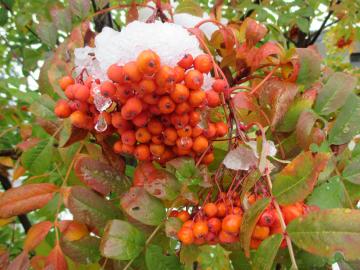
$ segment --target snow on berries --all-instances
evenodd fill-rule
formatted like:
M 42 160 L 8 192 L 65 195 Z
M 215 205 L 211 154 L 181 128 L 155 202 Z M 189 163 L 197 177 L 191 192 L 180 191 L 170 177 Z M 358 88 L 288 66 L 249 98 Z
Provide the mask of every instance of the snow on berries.
M 113 146 L 114 153 L 132 155 L 139 160 L 156 160 L 162 163 L 179 156 L 191 156 L 205 164 L 211 163 L 214 159 L 211 147 L 211 141 L 216 138 L 225 136 L 229 130 L 226 122 L 212 122 L 206 114 L 207 108 L 214 108 L 221 105 L 222 102 L 218 85 L 216 89 L 203 89 L 204 77 L 209 75 L 212 65 L 211 57 L 205 54 L 194 56 L 188 53 L 184 54 L 175 66 L 170 66 L 163 63 L 159 55 L 151 49 L 147 49 L 140 52 L 135 59 L 121 65 L 117 63 L 110 64 L 106 71 L 106 81 L 89 75 L 85 81 L 82 73 L 74 80 L 68 75 L 58 81 L 68 100 L 60 100 L 56 106 L 55 111 L 56 115 L 61 118 L 70 118 L 71 123 L 78 128 L 87 129 L 95 133 L 101 133 L 107 131 L 107 135 L 116 135 L 118 139 Z M 102 98 L 102 106 L 96 103 Z

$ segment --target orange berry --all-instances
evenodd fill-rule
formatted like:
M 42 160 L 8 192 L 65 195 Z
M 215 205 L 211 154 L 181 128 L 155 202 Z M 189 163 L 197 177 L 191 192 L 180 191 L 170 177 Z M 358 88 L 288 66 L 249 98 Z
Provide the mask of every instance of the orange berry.
M 134 96 L 134 92 L 130 85 L 123 85 L 115 84 L 116 90 L 115 95 L 114 93 L 113 99 L 120 102 L 120 103 L 125 104 L 128 99 Z
M 107 71 L 107 75 L 109 78 L 111 80 L 118 83 L 122 83 L 123 82 L 125 78 L 125 74 L 124 69 L 122 66 L 118 66 L 117 64 L 114 64 L 110 66 Z
M 112 98 L 115 94 L 117 89 L 113 83 L 109 81 L 106 81 L 101 84 L 100 89 L 101 94 L 105 97 L 109 97 Z
M 70 100 L 68 103 L 68 104 L 70 107 L 72 111 L 78 110 L 83 112 L 86 113 L 88 112 L 89 108 L 88 103 L 86 102 L 82 102 L 78 100 Z M 97 110 L 96 111 L 97 113 Z
M 185 102 L 188 98 L 190 94 L 189 90 L 185 85 L 181 84 L 176 84 L 173 90 L 171 91 L 170 96 L 176 103 L 180 103 Z
M 169 217 L 177 217 L 177 216 L 179 212 L 176 210 L 172 210 L 169 215 Z
M 198 107 L 204 103 L 206 96 L 205 92 L 201 90 L 193 90 L 192 92 L 191 90 L 189 97 L 189 101 L 188 101 L 190 105 L 194 107 Z
M 135 147 L 136 146 L 132 145 L 123 144 L 121 148 L 121 152 L 124 154 L 132 155 L 134 153 Z
M 259 240 L 263 240 L 267 238 L 269 236 L 270 232 L 270 231 L 269 227 L 265 226 L 260 226 L 256 225 L 253 232 L 252 237 Z
M 158 72 L 157 72 L 155 77 L 156 81 L 156 84 L 161 87 L 168 87 L 173 85 L 175 81 L 175 74 L 174 69 L 170 67 L 165 65 L 166 66 L 162 66 Z
M 253 249 L 257 249 L 260 245 L 262 241 L 260 240 L 255 239 L 251 238 L 250 244 L 250 248 Z
M 233 235 L 232 234 L 222 230 L 223 231 L 220 231 L 219 235 L 219 239 L 220 243 L 233 243 L 237 241 L 238 241 L 237 237 Z
M 206 95 L 207 105 L 212 108 L 219 106 L 221 103 L 220 95 L 216 92 L 213 90 L 208 90 L 210 91 L 206 91 Z
M 90 96 L 90 90 L 87 86 L 80 84 L 74 84 L 74 98 L 80 101 L 82 101 L 84 102 L 88 100 Z
M 185 71 L 182 67 L 176 66 L 175 68 L 174 66 L 175 78 L 175 83 L 178 83 L 183 81 L 185 76 Z
M 193 220 L 188 220 L 184 222 L 182 226 L 184 228 L 188 228 L 192 229 L 195 223 Z
M 213 90 L 217 92 L 218 93 L 222 93 L 226 92 L 226 91 L 228 88 L 228 86 L 225 80 L 221 79 L 216 79 L 212 85 Z
M 261 215 L 259 220 L 258 223 L 261 226 L 272 226 L 274 224 L 275 220 L 274 211 L 272 210 L 265 210 Z
M 161 113 L 165 114 L 169 114 L 173 112 L 174 111 L 176 106 L 173 100 L 168 96 L 162 96 L 159 101 L 158 106 L 161 112 Z
M 217 211 L 218 209 L 217 216 L 220 217 L 224 217 L 226 214 L 227 209 L 225 203 L 221 202 L 220 202 L 216 205 L 217 207 Z
M 205 137 L 209 138 L 209 139 L 214 137 L 214 135 L 215 137 L 217 132 L 216 125 L 214 123 L 208 122 L 208 124 L 207 128 L 205 128 L 203 133 Z
M 286 224 L 290 223 L 293 220 L 302 215 L 303 215 L 303 208 L 298 206 L 299 205 L 287 205 L 289 206 L 284 206 L 281 208 L 285 221 Z
M 189 119 L 190 117 L 189 122 L 191 126 L 195 126 L 199 123 L 201 119 L 201 115 L 200 113 L 196 111 L 192 111 L 191 113 L 190 111 L 189 117 Z
M 152 119 L 148 122 L 147 127 L 148 129 L 151 134 L 157 135 L 161 134 L 163 130 L 163 126 L 161 122 L 156 119 Z
M 189 121 L 189 118 L 188 114 L 184 114 L 180 115 L 176 114 L 172 114 L 171 117 L 171 122 L 176 129 L 178 129 L 182 128 L 187 125 Z
M 189 220 L 190 218 L 190 214 L 186 211 L 182 210 L 184 211 L 180 211 L 177 217 L 183 222 L 185 222 Z
M 146 143 L 150 141 L 151 139 L 151 135 L 149 131 L 145 128 L 139 128 L 135 133 L 136 140 L 141 143 Z
M 115 142 L 113 146 L 113 148 L 114 152 L 119 154 L 122 153 L 122 145 L 123 145 L 121 141 L 122 140 L 119 140 Z
M 153 156 L 159 157 L 163 154 L 165 150 L 165 146 L 162 144 L 156 144 L 152 143 L 151 145 L 150 143 L 150 151 Z
M 231 214 L 230 214 L 226 216 L 225 217 L 222 222 L 222 230 L 227 232 L 236 234 L 239 233 L 240 228 L 241 226 L 242 216 Z
M 185 245 L 189 245 L 193 243 L 194 241 L 194 235 L 192 229 L 188 228 L 185 227 L 185 228 L 182 227 L 177 234 L 179 240 Z
M 181 67 L 185 69 L 189 69 L 193 64 L 193 58 L 191 54 L 185 54 L 184 56 L 177 64 Z
M 186 125 L 186 126 L 182 128 L 177 130 L 177 135 L 180 137 L 191 137 L 192 133 L 192 129 L 190 125 Z
M 211 57 L 207 54 L 203 54 L 198 56 L 194 59 L 194 68 L 202 73 L 208 73 L 212 69 L 212 65 L 213 66 Z
M 159 96 L 154 93 L 152 93 L 144 95 L 143 100 L 146 103 L 152 105 L 158 104 L 159 100 Z
M 147 111 L 142 111 L 141 113 L 136 116 L 132 119 L 133 124 L 137 127 L 142 127 L 146 126 L 147 122 L 149 118 L 149 115 Z
M 141 113 L 142 109 L 142 103 L 139 98 L 133 97 L 129 99 L 128 99 L 124 106 L 122 107 L 121 112 L 122 117 L 127 120 L 130 120 L 137 116 L 137 115 Z
M 157 72 L 160 68 L 160 58 L 154 51 L 150 50 L 143 50 L 138 56 L 136 61 L 138 69 L 143 73 L 147 75 L 152 75 Z
M 193 126 L 192 133 L 192 137 L 195 138 L 199 136 L 203 133 L 203 129 L 201 127 L 197 126 L 195 126 L 194 128 Z
M 123 68 L 124 74 L 125 75 L 124 78 L 125 82 L 138 82 L 142 79 L 142 75 L 137 66 L 136 62 L 132 61 L 127 63 L 126 63 Z
M 120 129 L 120 131 L 124 131 L 130 129 L 132 126 L 129 121 L 125 120 L 122 116 L 120 112 L 115 112 L 111 114 L 111 122 L 114 127 L 118 129 Z
M 66 88 L 65 92 L 64 92 L 67 98 L 71 100 L 73 100 L 75 97 L 75 91 L 76 87 L 73 83 L 72 85 L 70 85 Z
M 59 81 L 59 84 L 62 90 L 66 90 L 67 87 L 75 83 L 74 79 L 70 76 L 66 76 L 62 77 Z
M 193 150 L 197 153 L 201 153 L 206 150 L 209 144 L 207 138 L 203 136 L 200 135 L 194 139 L 193 146 L 192 145 Z
M 182 114 L 190 112 L 192 109 L 188 102 L 185 102 L 177 104 L 175 111 L 178 114 Z
M 211 217 L 208 221 L 208 223 L 209 231 L 210 231 L 214 233 L 218 233 L 221 229 L 221 227 L 222 223 L 220 219 L 215 217 Z
M 141 144 L 137 146 L 136 145 L 134 152 L 134 154 L 135 158 L 141 161 L 149 160 L 150 158 L 150 154 L 149 147 L 145 144 Z
M 208 232 L 208 226 L 206 221 L 200 220 L 198 221 L 196 221 L 193 227 L 193 233 L 196 238 L 199 238 L 205 236 Z
M 196 90 L 196 89 L 200 89 L 201 85 L 202 86 L 204 78 L 203 79 L 203 74 L 197 70 L 189 70 L 185 75 L 185 83 L 188 88 Z
M 165 149 L 164 153 L 161 155 L 159 160 L 157 161 L 161 164 L 162 164 L 170 160 L 174 157 L 174 153 L 170 150 L 169 149 Z
M 203 164 L 207 165 L 213 162 L 215 158 L 214 153 L 211 152 L 207 154 L 203 157 L 202 162 Z
M 243 214 L 243 212 L 241 208 L 239 207 L 233 207 L 231 213 L 235 215 L 239 215 L 242 216 Z
M 181 137 L 179 138 L 178 138 L 176 142 L 177 146 L 179 149 L 180 150 L 190 150 L 192 148 L 193 142 L 191 138 L 189 137 Z
M 156 135 L 153 135 L 151 139 L 152 143 L 154 144 L 158 144 L 158 145 L 163 143 L 163 136 L 160 134 Z
M 163 133 L 164 139 L 169 141 L 174 142 L 176 141 L 178 137 L 176 129 L 169 127 L 170 128 L 166 128 Z
M 216 131 L 216 135 L 217 137 L 221 137 L 225 136 L 228 132 L 228 125 L 226 123 L 222 122 L 217 122 L 216 124 L 215 122 Z
M 248 199 L 248 203 L 251 204 L 255 203 L 256 199 L 255 195 L 254 194 L 250 194 L 247 199 Z
M 144 79 L 140 81 L 138 85 L 138 90 L 139 94 L 143 95 L 145 94 L 149 94 L 154 92 L 156 88 L 155 82 L 152 80 L 148 79 Z
M 87 116 L 84 112 L 78 111 L 74 111 L 70 116 L 70 120 L 72 124 L 73 125 L 79 128 L 81 128 L 88 129 L 88 128 L 92 122 L 92 118 Z
M 67 101 L 63 100 L 59 100 L 56 104 L 54 111 L 56 115 L 60 118 L 66 118 L 70 116 L 72 112 L 72 111 Z
M 204 209 L 203 209 L 205 214 L 209 217 L 215 217 L 217 213 L 217 208 L 216 204 L 212 203 L 207 203 L 204 205 Z
M 124 145 L 134 145 L 136 143 L 136 139 L 135 132 L 132 130 L 128 130 L 124 131 L 121 135 L 121 140 Z

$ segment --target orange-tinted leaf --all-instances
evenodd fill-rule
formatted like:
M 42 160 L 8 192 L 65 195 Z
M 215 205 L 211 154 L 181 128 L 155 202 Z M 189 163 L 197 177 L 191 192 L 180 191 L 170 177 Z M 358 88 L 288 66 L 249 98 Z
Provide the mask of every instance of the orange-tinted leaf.
M 255 20 L 249 17 L 247 17 L 244 22 L 244 23 L 246 26 L 246 31 L 245 33 L 246 41 L 249 46 L 253 46 L 259 42 L 260 40 L 264 38 L 267 33 L 267 31 L 266 27 L 262 24 L 259 23 Z
M 295 97 L 298 91 L 297 85 L 293 83 L 285 82 L 273 79 L 264 83 L 259 92 L 260 100 L 260 105 L 266 110 L 270 110 L 269 112 L 270 116 L 271 126 L 275 127 L 276 125 L 280 123 L 291 104 Z
M 24 250 L 28 252 L 32 250 L 38 246 L 43 240 L 46 236 L 52 227 L 53 226 L 52 222 L 48 221 L 43 221 L 32 226 L 28 232 L 26 238 L 24 242 L 24 247 L 23 245 Z
M 0 218 L 6 218 L 26 213 L 44 206 L 52 199 L 53 195 L 57 188 L 54 184 L 46 183 L 42 183 L 40 184 L 31 184 L 9 189 L 0 197 Z
M 0 269 L 7 269 L 7 268 L 9 264 L 9 252 L 4 248 L 0 247 Z
M 281 54 L 283 50 L 282 49 L 279 44 L 271 42 L 268 42 L 264 44 L 259 48 L 253 48 L 247 56 L 247 62 L 249 66 L 251 66 L 252 70 L 254 70 L 258 68 L 261 64 L 270 63 L 275 63 L 275 64 L 280 61 L 278 60 L 268 59 L 270 55 L 271 56 L 277 56 Z M 273 60 L 273 61 L 269 61 L 269 60 Z
M 0 227 L 5 226 L 10 223 L 14 221 L 16 218 L 17 217 L 10 217 L 12 218 L 0 219 Z
M 73 241 L 78 240 L 89 234 L 89 233 L 88 229 L 86 225 L 80 222 L 73 220 L 67 220 L 63 221 L 60 221 L 59 226 L 61 232 L 63 237 L 66 241 Z
M 46 262 L 45 270 L 46 269 L 65 270 L 69 269 L 64 255 L 59 245 L 56 245 L 52 250 L 48 256 Z
M 24 140 L 25 140 L 29 138 L 32 134 L 32 126 L 29 124 L 22 124 L 20 128 L 20 135 L 23 141 Z
M 307 150 L 312 142 L 312 138 L 311 134 L 313 130 L 314 126 L 315 123 L 318 118 L 318 117 L 313 111 L 309 110 L 305 111 L 303 111 L 300 115 L 298 121 L 296 125 L 296 138 L 298 143 L 301 148 Z
M 28 253 L 24 251 L 18 255 L 10 264 L 7 269 L 8 270 L 28 270 L 30 265 L 30 261 L 28 257 Z
M 30 261 L 31 267 L 35 270 L 43 270 L 45 268 L 46 260 L 46 256 L 37 255 L 33 257 L 32 257 Z
M 139 15 L 137 7 L 135 4 L 135 2 L 133 2 L 131 6 L 127 12 L 126 15 L 126 22 L 128 23 L 132 22 L 136 20 L 138 20 Z
M 3 156 L 5 157 L 0 157 L 0 165 L 2 165 L 6 167 L 12 168 L 14 165 L 14 164 L 13 160 L 9 157 Z
M 14 171 L 13 174 L 12 181 L 16 181 L 19 178 L 25 174 L 26 170 L 25 168 L 20 165 L 18 165 Z
M 102 151 L 104 158 L 108 161 L 110 165 L 121 173 L 124 173 L 125 171 L 125 162 L 123 158 L 119 155 L 115 154 L 111 146 L 106 142 L 100 139 L 98 142 L 101 146 L 102 147 Z
M 93 189 L 98 192 L 104 195 L 108 195 L 110 192 L 114 192 L 120 194 L 127 190 L 129 187 L 127 183 L 125 175 L 121 174 L 119 171 L 108 164 L 91 158 L 89 156 L 81 155 L 76 161 L 74 168 L 77 176 L 80 180 Z
M 299 155 L 275 176 L 273 187 L 273 193 L 277 200 L 280 204 L 287 205 L 302 201 L 311 193 L 317 181 L 319 174 L 323 171 L 327 164 L 330 157 L 329 153 L 320 153 L 314 154 L 310 152 L 304 152 Z

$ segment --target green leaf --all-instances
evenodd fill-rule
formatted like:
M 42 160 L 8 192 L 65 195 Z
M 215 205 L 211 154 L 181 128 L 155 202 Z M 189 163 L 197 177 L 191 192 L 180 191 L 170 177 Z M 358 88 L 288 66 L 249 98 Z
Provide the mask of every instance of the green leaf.
M 247 259 L 243 251 L 239 250 L 235 250 L 230 254 L 230 258 L 233 266 L 234 266 L 234 269 L 251 269 L 251 267 L 248 257 Z
M 167 236 L 167 237 L 171 237 L 175 239 L 177 238 L 177 233 L 181 228 L 183 223 L 182 222 L 179 218 L 175 217 L 170 217 L 166 220 L 165 225 L 165 232 Z
M 300 17 L 297 20 L 297 25 L 302 32 L 307 33 L 309 32 L 310 22 L 308 18 Z
M 198 256 L 198 261 L 201 269 L 223 270 L 230 270 L 231 268 L 230 260 L 229 258 L 230 252 L 226 250 L 220 245 L 205 245 L 199 247 L 200 251 L 200 253 Z
M 111 191 L 119 195 L 120 195 L 126 191 L 130 187 L 125 176 L 116 169 L 108 164 L 85 155 L 80 155 L 76 160 L 74 167 L 75 172 L 78 178 L 84 183 L 96 191 L 103 195 L 108 195 Z
M 297 48 L 296 50 L 299 57 L 300 63 L 300 68 L 297 80 L 297 83 L 306 85 L 307 86 L 311 85 L 314 82 L 320 78 L 320 72 L 321 58 L 318 53 L 314 50 L 309 48 Z
M 299 267 L 299 269 L 325 269 L 321 267 L 323 267 L 326 265 L 329 260 L 329 259 L 319 256 L 317 256 L 315 255 L 302 250 L 298 250 L 300 251 L 296 252 L 296 261 Z
M 193 265 L 195 261 L 196 263 L 199 254 L 200 252 L 199 246 L 193 245 L 184 245 L 181 247 L 180 254 L 180 262 L 185 266 L 185 270 L 193 270 Z
M 71 12 L 77 16 L 81 18 L 84 18 L 89 14 L 90 10 L 90 2 L 92 1 L 76 0 L 69 0 L 70 8 Z
M 91 236 L 86 236 L 78 240 L 73 241 L 69 241 L 62 239 L 60 243 L 63 253 L 75 262 L 83 264 L 86 264 L 98 262 L 100 258 L 100 253 L 99 248 L 100 242 L 99 238 Z
M 128 215 L 144 224 L 149 225 L 155 226 L 160 224 L 164 219 L 166 215 L 165 208 L 159 199 L 151 196 L 147 193 L 143 187 L 132 187 L 129 191 L 122 196 L 121 201 L 121 207 Z
M 245 253 L 245 254 L 248 258 L 250 255 L 250 246 L 251 236 L 258 220 L 262 212 L 266 209 L 270 202 L 270 198 L 264 198 L 257 200 L 245 213 L 243 217 L 240 233 L 240 241 L 244 249 Z
M 197 185 L 203 181 L 200 171 L 196 166 L 193 158 L 187 158 L 181 157 L 171 160 L 172 161 L 166 163 L 166 167 L 168 171 L 172 172 L 176 177 L 178 181 L 187 185 Z
M 348 181 L 344 180 L 343 181 L 343 182 L 345 189 L 347 192 L 349 196 L 351 201 L 353 204 L 357 204 L 360 199 L 360 185 L 354 184 Z
M 2 26 L 6 25 L 8 18 L 8 11 L 4 8 L 1 6 L 0 7 L 0 26 Z
M 342 209 L 327 209 L 313 212 L 296 219 L 289 224 L 287 228 L 287 232 L 294 243 L 299 247 L 313 254 L 330 258 L 339 252 L 347 260 L 354 260 L 359 259 L 360 249 L 360 210 Z
M 242 202 L 246 194 L 255 184 L 260 178 L 261 176 L 261 172 L 260 174 L 259 170 L 254 170 L 249 173 L 243 181 L 243 183 L 240 196 L 240 199 Z
M 345 103 L 348 96 L 352 93 L 356 86 L 357 80 L 356 78 L 348 74 L 339 72 L 335 72 L 335 73 L 331 75 L 327 82 L 319 92 L 315 105 L 314 109 L 318 114 L 323 115 L 327 115 L 340 109 Z
M 252 269 L 255 270 L 271 270 L 275 258 L 279 248 L 283 239 L 283 236 L 279 234 L 274 234 L 269 237 L 261 243 L 261 244 L 257 250 L 254 257 L 252 261 Z
M 360 184 L 360 158 L 359 158 L 352 160 L 345 168 L 342 173 L 342 175 L 344 178 L 352 183 L 356 184 Z
M 50 12 L 52 17 L 52 19 L 58 29 L 66 32 L 70 32 L 72 28 L 72 21 L 71 14 L 70 10 L 64 8 L 54 7 L 55 8 L 51 8 Z
M 177 256 L 173 255 L 164 255 L 160 246 L 154 245 L 149 245 L 146 249 L 145 257 L 146 265 L 148 270 L 167 270 L 169 269 L 174 270 L 181 269 L 181 265 L 179 260 Z
M 50 138 L 42 141 L 22 154 L 21 158 L 23 166 L 35 174 L 38 175 L 44 174 L 45 172 L 49 171 L 49 169 L 52 164 L 52 160 L 54 151 L 54 138 L 50 136 Z
M 106 225 L 104 234 L 101 240 L 100 249 L 102 256 L 112 259 L 119 260 L 130 260 L 137 257 L 141 252 L 145 244 L 145 235 L 139 230 L 136 227 L 125 221 L 119 220 L 111 220 Z
M 277 200 L 281 204 L 292 204 L 304 200 L 312 191 L 320 173 L 326 166 L 329 159 L 329 154 L 325 153 L 312 154 L 311 152 L 304 152 L 299 155 L 279 173 L 275 177 L 273 185 L 273 193 Z
M 55 101 L 47 95 L 41 95 L 39 99 L 32 103 L 29 109 L 31 113 L 32 113 L 36 116 L 44 119 L 53 120 L 57 119 L 54 113 Z
M 308 205 L 316 205 L 322 209 L 335 208 L 340 208 L 345 206 L 345 192 L 344 187 L 338 176 L 330 178 L 329 182 L 324 183 L 318 186 L 313 190 L 312 194 L 308 197 L 307 202 Z
M 197 1 L 189 0 L 181 0 L 175 10 L 175 13 L 187 13 L 195 16 L 202 17 L 204 12 L 201 7 Z
M 356 135 L 360 132 L 360 98 L 355 95 L 356 94 L 351 93 L 347 99 L 345 103 L 337 117 L 334 124 L 329 133 L 329 143 L 338 145 L 342 144 L 347 143 Z
M 85 187 L 73 186 L 70 193 L 68 200 L 68 207 L 70 211 L 74 216 L 74 219 L 86 224 L 92 226 L 99 228 L 103 228 L 108 220 L 119 218 L 122 216 L 120 210 L 118 209 L 111 203 L 91 190 Z
M 36 27 L 36 31 L 42 42 L 43 42 L 50 47 L 54 47 L 56 45 L 57 39 L 57 30 L 55 24 L 51 22 L 42 20 L 39 23 Z
M 178 182 L 173 175 L 164 170 L 156 170 L 149 175 L 148 181 L 146 181 L 144 186 L 147 192 L 153 196 L 158 198 L 162 200 L 166 200 L 171 201 L 177 198 L 180 193 L 181 184 Z

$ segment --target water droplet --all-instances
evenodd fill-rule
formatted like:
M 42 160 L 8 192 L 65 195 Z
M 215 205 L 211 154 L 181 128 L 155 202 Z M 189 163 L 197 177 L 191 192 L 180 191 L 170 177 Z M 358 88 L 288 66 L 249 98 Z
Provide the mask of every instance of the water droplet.
M 107 124 L 105 120 L 105 119 L 102 114 L 99 117 L 99 118 L 95 126 L 95 130 L 99 132 L 102 132 L 106 130 L 107 128 Z
M 343 129 L 343 133 L 348 133 L 350 130 L 350 128 L 348 124 L 346 124 Z
M 93 83 L 92 86 L 92 92 L 94 99 L 94 103 L 96 108 L 99 112 L 103 112 L 104 111 L 110 107 L 112 103 L 112 100 L 109 98 L 102 96 L 100 92 L 99 85 L 98 85 L 95 83 Z

